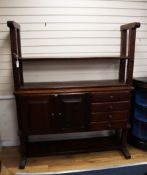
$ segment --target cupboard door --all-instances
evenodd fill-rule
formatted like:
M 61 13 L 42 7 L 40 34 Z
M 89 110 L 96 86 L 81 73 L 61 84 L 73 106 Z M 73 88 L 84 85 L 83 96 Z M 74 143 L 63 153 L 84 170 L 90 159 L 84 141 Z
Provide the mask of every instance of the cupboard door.
M 86 129 L 88 124 L 88 118 L 89 110 L 88 110 L 90 105 L 88 105 L 89 100 L 88 99 L 88 94 L 61 94 L 63 95 L 59 95 L 59 98 L 57 106 L 58 110 L 58 118 L 60 129 L 61 131 L 66 132 L 76 132 L 81 131 Z
M 33 96 L 22 96 L 20 101 L 21 111 L 21 118 L 23 126 L 22 127 L 24 132 L 28 134 L 41 134 L 45 133 L 50 132 L 53 130 L 53 126 L 54 122 L 53 123 L 54 116 L 52 115 L 55 115 L 53 109 L 53 103 L 52 98 L 47 95 L 35 95 Z

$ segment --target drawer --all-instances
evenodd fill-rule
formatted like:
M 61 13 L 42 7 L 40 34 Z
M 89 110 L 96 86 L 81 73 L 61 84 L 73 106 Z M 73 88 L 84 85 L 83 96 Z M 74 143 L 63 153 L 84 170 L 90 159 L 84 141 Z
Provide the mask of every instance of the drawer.
M 103 112 L 119 111 L 121 111 L 129 110 L 129 102 L 127 101 L 123 102 L 113 102 L 99 103 L 92 103 L 91 106 L 91 111 L 92 113 Z
M 92 131 L 107 130 L 115 129 L 120 128 L 122 128 L 126 126 L 127 122 L 128 121 L 117 121 L 115 122 L 103 122 L 99 123 L 95 122 L 91 122 L 89 125 L 89 130 Z
M 130 91 L 118 91 L 116 92 L 95 92 L 91 94 L 92 102 L 102 102 L 117 101 L 128 101 L 130 97 Z
M 128 116 L 128 111 L 120 111 L 118 112 L 103 112 L 99 113 L 101 112 L 97 113 L 92 113 L 90 117 L 90 121 L 93 122 L 101 122 L 108 121 L 123 120 L 127 120 Z

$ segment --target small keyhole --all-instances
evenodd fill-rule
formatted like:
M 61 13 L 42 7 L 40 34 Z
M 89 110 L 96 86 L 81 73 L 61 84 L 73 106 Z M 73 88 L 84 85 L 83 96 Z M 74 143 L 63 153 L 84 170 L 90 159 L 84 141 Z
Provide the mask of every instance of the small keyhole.
M 111 128 L 111 124 L 108 124 L 108 127 Z
M 112 115 L 109 115 L 108 118 L 111 119 L 112 117 Z
M 111 95 L 110 98 L 111 100 L 115 97 Z
M 110 104 L 109 109 L 113 109 L 113 106 L 111 105 Z
M 61 114 L 63 113 L 58 113 L 59 116 L 63 115 Z
M 55 113 L 51 113 L 51 116 L 55 116 Z

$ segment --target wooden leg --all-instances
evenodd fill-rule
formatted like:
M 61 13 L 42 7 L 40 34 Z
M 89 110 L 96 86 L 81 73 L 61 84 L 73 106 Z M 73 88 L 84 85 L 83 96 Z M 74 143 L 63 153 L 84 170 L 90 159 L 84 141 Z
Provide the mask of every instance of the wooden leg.
M 27 158 L 26 157 L 22 157 L 19 163 L 19 169 L 24 169 L 26 165 Z
M 131 157 L 131 156 L 127 148 L 128 147 L 121 147 L 121 150 L 126 159 L 130 159 Z
M 121 134 L 120 129 L 116 129 L 115 132 L 116 137 L 120 139 Z
M 121 141 L 122 147 L 121 145 L 121 150 L 124 155 L 126 159 L 130 159 L 131 157 L 131 156 L 127 148 L 127 131 L 128 131 L 127 127 L 125 128 L 123 128 L 122 131 Z
M 27 158 L 28 146 L 28 136 L 20 135 L 20 139 L 21 145 L 20 145 L 21 159 L 19 163 L 19 169 L 24 169 L 26 165 Z
M 20 134 L 19 133 L 20 139 L 20 150 L 22 157 L 26 157 L 28 148 L 28 136 L 27 136 Z

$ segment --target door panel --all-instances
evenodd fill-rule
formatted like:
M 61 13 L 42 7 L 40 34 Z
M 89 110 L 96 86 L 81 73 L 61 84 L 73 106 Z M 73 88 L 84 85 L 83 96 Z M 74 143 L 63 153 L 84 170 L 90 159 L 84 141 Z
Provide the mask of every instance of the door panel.
M 21 97 L 21 114 L 23 122 L 23 130 L 28 133 L 31 134 L 38 134 L 45 133 L 51 131 L 52 131 L 54 122 L 53 123 L 53 118 L 52 114 L 54 113 L 52 106 L 53 106 L 52 98 L 47 95 L 37 95 L 35 96 L 25 96 Z
M 61 94 L 63 95 L 59 95 L 58 106 L 58 112 L 59 110 L 58 116 L 58 120 L 60 124 L 60 129 L 65 132 L 74 132 L 83 130 L 87 127 L 88 123 L 87 124 L 89 109 L 88 111 L 88 106 L 91 106 L 89 105 L 88 104 L 89 100 L 88 99 L 88 94 Z
M 34 135 L 41 134 L 54 133 L 69 132 L 73 132 L 84 131 L 88 126 L 89 107 L 90 108 L 89 102 L 89 98 L 88 94 L 79 93 L 77 94 L 69 93 L 71 94 L 65 94 L 57 95 L 59 94 L 47 95 L 48 94 L 42 95 L 35 94 L 33 95 L 21 96 L 19 102 L 20 100 L 20 109 L 21 107 L 20 119 L 22 126 L 23 132 L 27 134 Z

